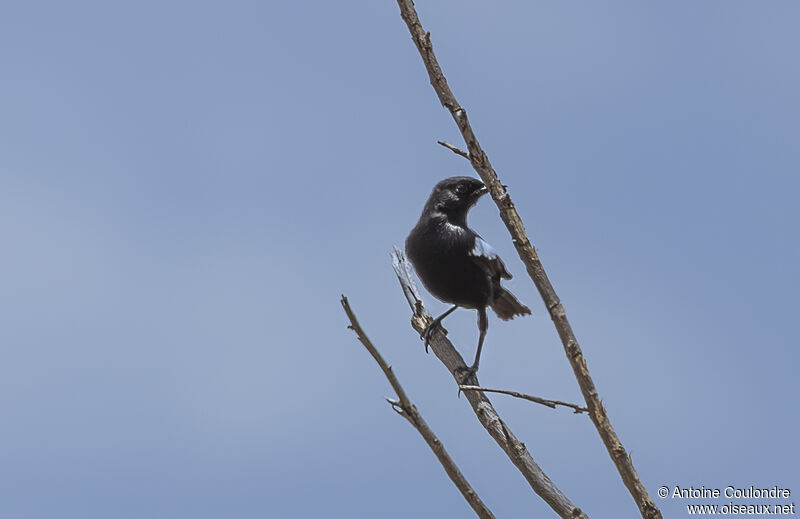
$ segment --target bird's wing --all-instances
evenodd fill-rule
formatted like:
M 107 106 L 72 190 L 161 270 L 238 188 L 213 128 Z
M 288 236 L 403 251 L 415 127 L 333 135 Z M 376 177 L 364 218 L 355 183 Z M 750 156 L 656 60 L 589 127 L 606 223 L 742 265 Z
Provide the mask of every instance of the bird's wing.
M 507 270 L 502 260 L 493 248 L 479 236 L 475 234 L 475 245 L 469 254 L 473 259 L 487 274 L 491 278 L 498 278 L 511 279 L 512 275 Z

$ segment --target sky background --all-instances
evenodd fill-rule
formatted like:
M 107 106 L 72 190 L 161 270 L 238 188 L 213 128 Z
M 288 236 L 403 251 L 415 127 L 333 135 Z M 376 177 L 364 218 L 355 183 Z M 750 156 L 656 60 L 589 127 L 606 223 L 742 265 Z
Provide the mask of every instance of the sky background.
M 439 139 L 462 145 L 456 127 L 437 100 L 395 2 L 161 2 L 79 2 L 5 2 L 0 16 L 0 517 L 19 519 L 56 518 L 471 517 L 471 511 L 417 433 L 384 402 L 392 388 L 349 329 L 338 300 L 344 292 L 370 337 L 390 363 L 413 401 L 490 508 L 501 518 L 553 517 L 481 426 L 440 362 L 425 354 L 387 256 L 413 226 L 433 184 L 448 176 L 474 174 L 466 161 L 435 144 Z M 798 326 L 800 186 L 800 4 L 793 1 L 562 2 L 418 0 L 418 11 L 449 81 L 519 211 L 572 323 L 609 416 L 644 482 L 666 517 L 685 517 L 687 500 L 655 498 L 657 487 L 785 487 L 798 499 Z M 482 384 L 580 403 L 581 395 L 554 329 L 488 197 L 471 212 L 470 223 L 501 255 L 515 277 L 507 284 L 534 315 L 506 323 L 492 315 L 479 375 Z M 491 400 L 555 484 L 591 517 L 637 517 L 637 511 L 588 418 L 497 395 Z M 464 357 L 473 358 L 477 335 L 475 312 L 459 310 L 445 322 Z M 431 313 L 447 308 L 426 295 Z

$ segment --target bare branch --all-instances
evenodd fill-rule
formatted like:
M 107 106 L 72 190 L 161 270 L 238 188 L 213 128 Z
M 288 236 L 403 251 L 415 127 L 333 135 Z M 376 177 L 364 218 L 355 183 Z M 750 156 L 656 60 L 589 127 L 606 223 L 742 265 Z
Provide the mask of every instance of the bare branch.
M 386 399 L 395 411 L 406 419 L 415 427 L 434 453 L 450 478 L 477 515 L 483 519 L 496 519 L 489 509 L 482 501 L 461 472 L 440 441 L 427 424 L 415 407 L 410 401 L 390 366 L 386 362 L 380 353 L 365 334 L 352 310 L 346 297 L 342 294 L 341 303 L 350 322 L 349 328 L 355 332 L 359 340 L 373 357 L 384 373 L 398 397 L 398 400 Z
M 588 517 L 562 493 L 536 463 L 524 444 L 518 440 L 501 418 L 485 394 L 475 391 L 465 392 L 465 396 L 480 422 L 503 450 L 529 483 L 532 488 L 561 518 L 585 519 Z M 410 266 L 401 250 L 395 248 L 392 258 L 393 267 L 413 313 L 410 324 L 421 334 L 433 319 L 424 307 L 415 282 L 411 276 Z M 430 344 L 434 353 L 450 372 L 456 383 L 460 383 L 463 371 L 466 367 L 464 360 L 446 337 L 446 333 L 440 327 L 432 335 Z
M 479 143 L 469 123 L 466 112 L 459 104 L 452 92 L 433 52 L 430 36 L 422 27 L 412 0 L 397 0 L 403 18 L 425 65 L 431 83 L 442 105 L 450 112 L 466 143 L 471 164 L 483 181 L 500 211 L 500 215 L 508 230 L 519 255 L 538 290 L 556 328 L 589 410 L 589 414 L 604 444 L 622 479 L 632 496 L 644 519 L 660 519 L 662 516 L 640 479 L 609 420 L 589 372 L 584 356 L 568 320 L 564 309 L 527 234 L 522 221 L 504 185 L 499 181 L 496 173 Z
M 470 157 L 468 153 L 460 149 L 459 148 L 448 143 L 443 141 L 438 141 L 436 142 L 444 147 L 449 149 L 458 155 L 462 156 L 468 160 L 470 160 Z
M 533 402 L 555 409 L 558 405 L 571 408 L 573 409 L 575 414 L 578 414 L 588 412 L 587 408 L 579 406 L 576 404 L 556 400 L 546 399 L 513 391 L 500 389 L 495 389 L 469 385 L 459 385 L 459 389 L 463 391 L 474 391 L 491 392 L 509 395 L 518 398 L 527 400 Z

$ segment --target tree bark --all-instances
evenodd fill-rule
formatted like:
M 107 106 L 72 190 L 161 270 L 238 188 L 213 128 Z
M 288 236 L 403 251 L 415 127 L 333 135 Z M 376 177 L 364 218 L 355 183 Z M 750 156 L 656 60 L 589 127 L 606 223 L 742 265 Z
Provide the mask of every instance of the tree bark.
M 420 434 L 432 450 L 450 478 L 462 494 L 465 499 L 480 519 L 496 519 L 493 514 L 480 498 L 461 472 L 446 450 L 441 442 L 409 399 L 391 367 L 386 362 L 361 327 L 346 298 L 343 294 L 340 301 L 351 324 L 347 326 L 355 332 L 359 340 L 376 361 L 388 380 L 397 395 L 397 400 L 386 399 L 395 411 L 407 420 Z
M 502 449 L 526 479 L 533 490 L 563 519 L 585 519 L 588 517 L 562 493 L 536 463 L 524 443 L 520 442 L 501 418 L 486 395 L 479 391 L 465 391 L 465 396 L 480 422 Z M 402 252 L 396 248 L 392 256 L 393 267 L 413 313 L 411 321 L 412 326 L 421 334 L 433 320 L 424 307 L 419 292 L 411 275 L 411 268 Z M 430 346 L 434 353 L 447 368 L 457 383 L 460 383 L 463 371 L 467 367 L 462 357 L 447 338 L 441 328 L 437 328 L 430 339 Z

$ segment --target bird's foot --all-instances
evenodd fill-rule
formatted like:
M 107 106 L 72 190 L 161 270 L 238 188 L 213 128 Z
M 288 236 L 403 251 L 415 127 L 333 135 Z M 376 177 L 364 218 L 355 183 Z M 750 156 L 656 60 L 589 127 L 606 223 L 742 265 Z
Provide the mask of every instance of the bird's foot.
M 455 373 L 459 379 L 459 385 L 478 385 L 476 374 L 478 369 L 479 368 L 475 365 L 468 367 L 460 367 L 455 369 Z M 462 390 L 459 387 L 459 397 Z
M 420 336 L 424 340 L 424 344 L 426 353 L 429 353 L 428 349 L 433 333 L 437 327 L 441 329 L 444 333 L 444 329 L 442 328 L 440 323 L 436 323 L 434 322 L 427 326 L 427 327 Z

